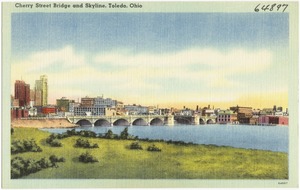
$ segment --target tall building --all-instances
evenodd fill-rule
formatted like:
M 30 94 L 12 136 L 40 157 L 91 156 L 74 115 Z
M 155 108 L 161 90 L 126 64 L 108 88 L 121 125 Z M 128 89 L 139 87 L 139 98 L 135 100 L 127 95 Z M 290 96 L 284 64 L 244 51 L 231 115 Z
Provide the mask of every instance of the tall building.
M 45 75 L 41 75 L 40 78 L 40 80 L 36 80 L 35 84 L 36 88 L 36 91 L 41 91 L 41 102 L 42 106 L 46 106 L 48 103 L 48 83 L 47 76 Z
M 35 90 L 34 103 L 35 106 L 42 106 L 42 91 L 40 90 Z
M 24 107 L 29 106 L 30 104 L 30 85 L 25 83 L 25 82 L 20 80 L 16 80 L 15 85 L 15 96 L 14 98 L 19 100 L 19 106 Z

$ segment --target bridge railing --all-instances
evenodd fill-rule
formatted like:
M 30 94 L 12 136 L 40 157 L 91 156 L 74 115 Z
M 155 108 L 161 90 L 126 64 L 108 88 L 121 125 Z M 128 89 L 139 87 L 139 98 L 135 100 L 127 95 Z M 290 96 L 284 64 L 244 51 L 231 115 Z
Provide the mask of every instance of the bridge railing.
M 20 118 L 18 119 L 25 120 L 49 120 L 54 119 L 52 120 L 59 119 L 66 119 L 66 117 L 28 117 L 24 118 Z
M 165 117 L 169 115 L 118 115 L 112 116 L 96 115 L 92 115 L 90 116 L 67 116 L 67 118 L 130 118 L 130 117 L 134 118 L 141 117 L 141 118 L 146 117 Z

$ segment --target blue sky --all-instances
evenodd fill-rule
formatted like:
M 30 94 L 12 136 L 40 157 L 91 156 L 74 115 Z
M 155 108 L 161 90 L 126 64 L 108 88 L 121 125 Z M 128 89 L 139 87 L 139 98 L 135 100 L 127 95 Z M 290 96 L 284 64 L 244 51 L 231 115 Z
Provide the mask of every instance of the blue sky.
M 264 97 L 275 93 L 283 98 L 274 100 L 267 105 L 273 106 L 278 101 L 287 104 L 288 52 L 289 39 L 288 22 L 288 14 L 217 13 L 13 13 L 12 18 L 12 67 L 16 68 L 21 65 L 29 68 L 12 70 L 12 83 L 21 77 L 33 86 L 36 78 L 43 74 L 48 74 L 50 88 L 57 92 L 50 94 L 52 102 L 60 96 L 67 96 L 71 98 L 80 97 L 84 95 L 95 96 L 103 94 L 129 103 L 156 104 L 188 102 L 210 103 L 225 102 L 236 104 L 246 102 L 245 97 L 253 98 L 253 102 L 257 101 L 257 96 Z M 267 85 L 271 83 L 279 85 Z
M 254 14 L 244 13 L 240 14 L 216 13 L 207 14 L 203 13 L 151 13 L 93 13 L 87 14 L 79 13 L 60 13 L 55 14 L 51 13 L 15 13 L 12 17 L 12 40 L 13 54 L 26 53 L 43 50 L 49 50 L 65 46 L 66 44 L 71 45 L 77 50 L 92 51 L 107 51 L 116 48 L 128 48 L 134 51 L 173 51 L 196 46 L 215 46 L 226 48 L 241 46 L 252 48 L 273 46 L 279 43 L 282 45 L 288 45 L 288 14 Z

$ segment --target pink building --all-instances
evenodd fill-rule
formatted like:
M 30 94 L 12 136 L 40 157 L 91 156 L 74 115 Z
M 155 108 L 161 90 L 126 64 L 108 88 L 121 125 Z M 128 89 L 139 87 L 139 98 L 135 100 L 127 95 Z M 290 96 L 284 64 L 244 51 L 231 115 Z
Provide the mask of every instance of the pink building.
M 284 116 L 276 116 L 270 115 L 266 115 L 264 116 L 260 116 L 258 119 L 258 124 L 264 124 L 268 125 L 270 124 L 281 125 L 288 125 L 288 122 L 289 118 Z
M 279 118 L 279 124 L 282 125 L 288 125 L 289 123 L 289 118 L 287 117 L 282 116 L 278 116 Z

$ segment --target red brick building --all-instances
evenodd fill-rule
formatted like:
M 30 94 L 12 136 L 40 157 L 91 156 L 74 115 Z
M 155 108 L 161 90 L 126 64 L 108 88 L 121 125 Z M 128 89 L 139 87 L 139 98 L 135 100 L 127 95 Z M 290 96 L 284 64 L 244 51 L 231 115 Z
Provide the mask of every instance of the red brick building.
M 19 100 L 19 106 L 21 107 L 25 107 L 29 105 L 30 105 L 30 85 L 25 83 L 25 82 L 20 80 L 16 80 L 15 85 L 15 94 L 14 98 Z
M 29 112 L 28 109 L 23 109 L 18 108 L 14 109 L 11 109 L 11 117 L 12 121 L 14 119 L 27 118 L 29 116 Z
M 52 107 L 48 106 L 46 107 L 42 107 L 42 113 L 45 114 L 56 113 L 57 112 L 57 108 L 53 106 L 54 107 L 50 106 Z
M 268 124 L 281 125 L 288 125 L 289 118 L 284 116 L 276 116 L 270 115 L 266 115 L 264 116 L 260 116 L 258 119 L 258 124 L 265 124 L 270 125 Z

